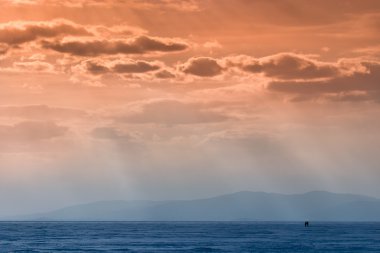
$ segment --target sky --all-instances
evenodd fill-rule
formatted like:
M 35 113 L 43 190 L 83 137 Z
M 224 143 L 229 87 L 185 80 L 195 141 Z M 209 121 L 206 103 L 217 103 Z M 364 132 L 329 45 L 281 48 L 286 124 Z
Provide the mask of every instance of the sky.
M 69 205 L 100 200 L 171 199 L 195 199 L 244 190 L 287 193 L 301 193 L 314 190 L 354 193 L 380 197 L 380 2 L 376 0 L 233 0 L 0 0 L 0 216 L 51 210 Z

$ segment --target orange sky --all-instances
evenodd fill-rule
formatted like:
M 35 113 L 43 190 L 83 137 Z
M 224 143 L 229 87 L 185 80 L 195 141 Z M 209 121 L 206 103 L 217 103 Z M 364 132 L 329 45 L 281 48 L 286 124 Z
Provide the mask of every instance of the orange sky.
M 0 215 L 46 210 L 76 203 L 107 199 L 154 199 L 195 198 L 242 190 L 253 190 L 291 193 L 315 190 L 362 193 L 380 197 L 379 177 L 380 123 L 380 2 L 376 0 L 321 0 L 315 1 L 293 0 L 155 0 L 0 0 L 0 202 L 5 206 Z

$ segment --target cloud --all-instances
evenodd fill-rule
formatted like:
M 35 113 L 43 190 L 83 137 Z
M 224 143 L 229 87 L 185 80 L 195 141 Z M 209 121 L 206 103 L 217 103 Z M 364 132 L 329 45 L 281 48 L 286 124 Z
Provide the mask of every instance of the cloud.
M 40 47 L 45 44 L 53 46 L 55 44 L 48 40 L 51 40 L 58 44 L 65 38 L 81 41 L 86 39 L 95 41 L 107 38 L 124 41 L 130 40 L 131 36 L 140 36 L 136 40 L 139 44 L 150 46 L 154 49 L 155 46 L 159 49 L 159 45 L 153 45 L 142 36 L 146 31 L 140 28 L 123 24 L 115 26 L 91 25 L 81 25 L 65 19 L 55 19 L 48 21 L 15 21 L 3 23 L 0 23 L 0 56 L 12 52 L 17 49 L 23 49 L 23 54 L 40 54 Z M 176 45 L 170 45 L 169 41 L 167 47 L 171 46 L 175 47 Z M 163 52 L 164 50 L 164 45 L 160 45 Z M 157 39 L 157 43 L 162 41 Z
M 132 74 L 136 73 L 136 74 L 149 72 L 159 70 L 163 65 L 162 63 L 157 61 L 151 62 L 129 59 L 114 60 L 102 59 L 92 59 L 90 60 L 82 61 L 81 63 L 73 67 L 72 69 L 74 73 L 88 75 L 93 75 L 95 76 L 107 74 Z
M 328 101 L 339 102 L 356 102 L 375 101 L 380 102 L 380 91 L 369 91 L 371 92 L 363 91 L 350 91 L 346 92 L 342 92 L 330 94 L 325 94 L 320 98 Z
M 379 79 L 380 80 L 380 62 L 365 62 L 365 61 L 360 64 L 365 67 L 367 71 L 356 72 L 351 75 L 338 77 L 321 81 L 299 81 L 301 82 L 287 81 L 279 82 L 277 81 L 269 83 L 268 88 L 270 90 L 284 93 L 300 95 L 310 97 L 320 96 L 326 94 L 330 94 L 331 98 L 335 98 L 341 100 L 345 100 L 343 99 L 361 101 L 365 98 L 377 98 L 380 91 Z M 357 91 L 362 93 L 351 93 Z
M 95 0 L 0 0 L 0 3 L 6 3 L 16 5 L 42 5 L 59 6 L 63 6 L 73 8 L 81 8 L 89 6 L 94 7 L 106 7 L 125 6 L 130 8 L 143 9 L 172 9 L 182 11 L 195 11 L 199 9 L 199 7 L 196 0 L 131 0 L 101 0 L 103 1 Z
M 36 74 L 40 73 L 49 74 L 55 74 L 59 73 L 56 69 L 55 65 L 51 63 L 42 60 L 36 59 L 35 60 L 36 55 L 33 55 L 33 56 L 27 59 L 22 59 L 22 61 L 15 61 L 10 65 L 2 67 L 0 67 L 0 73 L 32 73 Z
M 140 36 L 132 39 L 118 39 L 104 40 L 94 39 L 80 40 L 48 41 L 46 40 L 42 42 L 42 48 L 54 50 L 58 52 L 79 56 L 95 56 L 104 55 L 127 54 L 141 54 L 163 52 L 176 52 L 186 50 L 189 46 L 188 44 L 182 41 L 174 39 L 161 38 L 144 36 Z
M 245 76 L 255 74 L 279 80 L 312 80 L 334 78 L 340 76 L 349 76 L 356 72 L 361 72 L 366 70 L 360 63 L 343 59 L 336 62 L 327 62 L 319 61 L 309 55 L 290 53 L 280 53 L 260 58 L 256 58 L 248 55 L 228 56 L 223 58 L 197 57 L 191 58 L 186 62 L 178 66 L 178 69 L 184 73 L 202 77 L 211 77 L 223 74 L 228 72 L 230 76 Z
M 180 70 L 184 72 L 185 73 L 203 77 L 212 77 L 218 75 L 222 73 L 223 69 L 218 63 L 217 60 L 209 57 L 199 57 L 195 58 L 190 58 L 187 62 L 180 66 Z
M 41 61 L 26 61 L 22 62 L 14 62 L 12 67 L 10 68 L 0 68 L 0 71 L 19 72 L 23 73 L 27 72 L 32 73 L 56 73 L 54 65 L 50 63 Z
M 361 55 L 365 55 L 369 57 L 374 57 L 379 58 L 380 56 L 380 45 L 374 45 L 376 46 L 372 46 L 360 48 L 354 49 L 353 52 L 358 54 Z
M 94 128 L 91 132 L 92 137 L 100 139 L 119 140 L 130 140 L 133 138 L 129 134 L 121 132 L 121 131 L 112 127 L 97 127 L 99 128 Z
M 164 70 L 161 70 L 155 73 L 155 77 L 161 79 L 167 79 L 174 78 L 176 77 L 174 73 L 168 70 L 162 69 Z
M 23 106 L 0 106 L 0 117 L 11 118 L 31 119 L 35 120 L 52 119 L 63 119 L 82 118 L 88 115 L 86 112 L 82 110 L 69 108 L 57 107 L 52 107 L 45 105 L 27 105 Z
M 110 72 L 110 70 L 107 66 L 101 65 L 103 64 L 98 62 L 92 61 L 85 61 L 84 64 L 85 72 L 95 75 L 105 74 L 109 72 Z
M 205 104 L 195 103 L 187 103 L 175 100 L 158 100 L 156 101 L 147 102 L 140 105 L 139 111 L 133 113 L 125 116 L 117 116 L 115 120 L 119 122 L 138 123 L 136 124 L 152 123 L 172 125 L 181 124 L 195 124 L 221 122 L 230 119 L 229 117 L 218 112 L 211 110 L 209 106 Z
M 259 58 L 245 55 L 235 56 L 229 56 L 221 58 L 203 57 L 193 57 L 182 63 L 178 63 L 173 66 L 166 66 L 163 62 L 157 61 L 148 61 L 129 59 L 120 59 L 116 60 L 110 56 L 98 56 L 88 60 L 83 61 L 72 67 L 72 71 L 77 74 L 87 75 L 87 79 L 106 74 L 119 74 L 126 79 L 135 79 L 149 81 L 158 81 L 161 79 L 173 79 L 179 81 L 187 80 L 194 81 L 187 76 L 196 76 L 199 78 L 206 78 L 222 76 L 223 80 L 228 80 L 232 78 L 241 82 L 250 82 L 253 78 L 257 79 L 258 76 L 265 76 L 261 79 L 271 83 L 280 82 L 286 85 L 286 81 L 293 82 L 320 82 L 338 78 L 349 77 L 358 73 L 366 73 L 370 71 L 363 63 L 360 59 L 339 59 L 334 62 L 327 62 L 315 60 L 315 56 L 290 53 L 282 53 Z
M 290 53 L 282 53 L 278 54 L 260 58 L 255 58 L 242 56 L 228 59 L 227 60 L 232 66 L 237 66 L 244 71 L 251 73 L 257 74 L 261 73 L 268 77 L 271 77 L 279 79 L 308 79 L 327 78 L 334 77 L 340 74 L 340 69 L 338 65 L 339 64 L 322 62 L 309 58 L 303 55 Z
M 37 141 L 46 140 L 62 136 L 67 132 L 68 128 L 58 125 L 53 122 L 47 121 L 25 121 L 10 125 L 0 125 L 0 137 L 2 141 L 21 142 L 30 142 Z
M 3 55 L 7 53 L 9 49 L 9 46 L 8 45 L 4 43 L 0 43 L 0 55 Z
M 121 62 L 117 63 L 112 67 L 112 71 L 118 73 L 142 73 L 160 69 L 160 66 L 148 63 L 149 62 L 141 61 L 136 61 L 134 62 L 127 62 L 125 63 Z
M 34 41 L 41 38 L 50 38 L 54 37 L 70 35 L 75 36 L 87 36 L 92 34 L 82 26 L 76 24 L 67 20 L 61 19 L 57 20 L 49 21 L 18 21 L 0 24 L 0 43 L 2 43 L 13 46 L 28 42 Z

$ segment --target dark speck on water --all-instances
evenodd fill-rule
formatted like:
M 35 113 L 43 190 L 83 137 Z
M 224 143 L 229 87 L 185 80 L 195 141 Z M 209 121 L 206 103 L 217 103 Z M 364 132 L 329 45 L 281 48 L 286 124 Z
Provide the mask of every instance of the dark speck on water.
M 0 252 L 130 252 L 265 252 L 300 252 L 304 253 L 313 252 L 332 252 L 336 253 L 343 252 L 380 252 L 380 223 L 343 223 L 313 222 L 312 226 L 305 228 L 303 222 L 0 222 Z

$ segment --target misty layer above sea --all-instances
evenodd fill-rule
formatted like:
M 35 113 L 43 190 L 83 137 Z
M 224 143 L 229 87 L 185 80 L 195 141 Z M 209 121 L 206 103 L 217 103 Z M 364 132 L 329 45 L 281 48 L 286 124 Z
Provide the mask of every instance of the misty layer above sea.
M 380 223 L 345 223 L 311 222 L 310 227 L 305 228 L 303 222 L 0 222 L 0 252 L 152 252 L 304 252 L 380 252 Z

